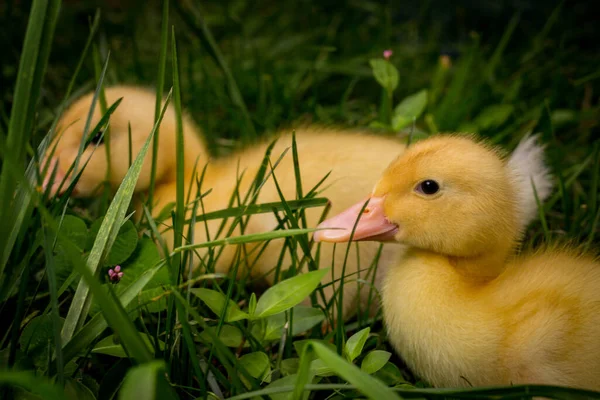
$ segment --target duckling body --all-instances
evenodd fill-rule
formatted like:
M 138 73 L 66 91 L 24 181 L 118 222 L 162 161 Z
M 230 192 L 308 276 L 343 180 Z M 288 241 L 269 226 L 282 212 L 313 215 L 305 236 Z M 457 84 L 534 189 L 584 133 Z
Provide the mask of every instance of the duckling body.
M 505 271 L 494 280 L 484 285 L 464 278 L 444 257 L 410 251 L 395 268 L 390 268 L 383 284 L 383 310 L 390 341 L 414 372 L 436 387 L 461 387 L 506 384 L 544 384 L 561 385 L 600 390 L 600 295 L 600 265 L 591 258 L 559 252 L 550 252 L 517 258 L 508 264 Z
M 328 198 L 331 203 L 330 212 L 338 212 L 351 205 L 351 200 L 356 194 L 368 190 L 383 170 L 379 160 L 384 159 L 391 160 L 406 147 L 396 139 L 375 136 L 362 132 L 352 132 L 320 127 L 296 129 L 297 148 L 304 194 L 312 189 L 331 171 L 327 181 L 320 187 L 318 196 Z M 223 158 L 213 160 L 207 166 L 201 192 L 212 191 L 203 198 L 204 213 L 226 209 L 238 181 L 242 199 L 248 191 L 264 157 L 269 140 Z M 246 244 L 242 252 L 239 246 L 226 246 L 215 264 L 215 271 L 223 273 L 229 272 L 239 254 L 243 268 L 238 268 L 238 278 L 249 273 L 251 278 L 273 283 L 275 267 L 279 264 L 285 239 L 276 239 L 266 244 L 261 242 Z M 286 200 L 296 199 L 296 179 L 291 150 L 292 136 L 289 132 L 279 135 L 271 154 L 271 161 L 275 168 L 272 177 L 268 178 L 258 194 L 256 204 L 282 201 L 277 186 Z M 357 278 L 372 278 L 375 271 L 371 266 L 377 255 L 380 245 L 376 243 L 361 243 L 359 247 L 360 261 L 356 261 L 356 252 L 351 251 L 346 267 L 343 314 L 352 316 L 358 304 L 366 304 L 369 293 L 369 287 L 363 288 L 358 296 Z M 324 280 L 324 284 L 341 279 L 343 271 L 342 267 L 346 248 L 338 246 L 336 252 L 334 244 L 324 243 L 320 247 L 317 265 L 323 268 L 333 266 L 332 276 Z M 252 215 L 244 230 L 245 234 L 268 232 L 278 227 L 278 221 L 273 213 Z M 214 239 L 222 220 L 216 219 L 207 221 L 211 237 L 207 237 L 205 223 L 197 223 L 194 233 L 196 243 Z M 158 209 L 175 198 L 175 184 L 159 187 L 155 195 L 159 202 Z M 400 250 L 400 246 L 387 246 L 382 250 L 378 260 L 380 266 L 388 265 Z M 307 226 L 316 226 L 323 214 L 323 207 L 310 208 L 305 211 Z M 323 288 L 326 300 L 332 299 L 339 283 Z M 290 251 L 285 250 L 282 266 L 288 268 L 292 263 Z M 194 264 L 200 264 L 201 260 L 209 251 L 201 248 Z M 242 234 L 239 224 L 230 235 L 235 236 Z M 305 255 L 300 247 L 296 252 L 298 261 Z M 287 150 L 286 154 L 275 167 L 275 162 Z M 368 152 L 364 152 L 366 140 L 370 143 Z M 223 231 L 228 233 L 231 218 Z M 373 299 L 373 311 L 379 302 Z M 316 245 L 311 254 L 316 258 Z M 170 234 L 168 240 L 171 246 L 173 238 Z M 284 213 L 280 211 L 279 216 L 283 219 Z M 364 169 L 369 164 L 372 168 Z
M 405 145 L 397 139 L 356 131 L 304 126 L 295 130 L 304 195 L 319 183 L 327 173 L 332 172 L 320 189 L 318 196 L 328 198 L 331 204 L 330 214 L 340 212 L 369 191 L 390 162 L 405 150 Z M 270 158 L 275 168 L 274 175 L 286 200 L 296 199 L 296 181 L 291 148 L 291 132 L 281 132 L 270 139 L 220 158 L 210 159 L 199 131 L 188 116 L 183 119 L 186 194 L 191 191 L 190 199 L 195 200 L 198 187 L 192 183 L 194 171 L 199 176 L 207 166 L 199 193 L 206 193 L 197 209 L 198 214 L 227 209 L 239 179 L 239 196 L 244 199 L 262 162 L 269 143 L 278 136 Z M 90 148 L 83 153 L 82 161 L 91 158 L 72 194 L 81 197 L 91 197 L 103 181 L 109 167 L 112 188 L 118 187 L 128 168 L 128 124 L 132 129 L 132 156 L 136 155 L 152 129 L 155 93 L 138 87 L 116 86 L 105 89 L 108 105 L 123 97 L 123 101 L 110 118 L 111 166 L 107 165 L 104 146 L 101 142 L 94 154 Z M 402 246 L 383 246 L 376 271 L 371 267 L 381 244 L 365 242 L 358 245 L 358 256 L 354 247 L 348 257 L 345 272 L 344 298 L 342 310 L 345 317 L 351 316 L 372 297 L 372 311 L 377 310 L 378 298 L 366 285 L 358 292 L 357 278 L 371 280 L 374 273 L 376 289 L 380 287 L 382 272 L 404 251 Z M 281 256 L 285 240 L 279 239 L 267 243 L 253 243 L 242 246 L 225 246 L 213 266 L 217 272 L 228 273 L 236 264 L 238 277 L 246 275 L 272 283 L 275 276 L 273 271 Z M 525 226 L 535 217 L 536 203 L 531 189 L 530 178 L 537 184 L 539 198 L 543 201 L 550 193 L 550 178 L 542 160 L 542 149 L 529 139 L 521 143 L 511 159 L 514 178 L 520 180 L 521 188 L 518 209 L 523 211 L 518 223 Z M 169 105 L 161 125 L 153 213 L 155 218 L 164 207 L 176 200 L 175 153 L 175 111 Z M 63 115 L 58 125 L 59 134 L 54 159 L 59 165 L 58 177 L 64 177 L 67 168 L 75 159 L 92 99 L 90 94 L 76 101 Z M 322 242 L 317 263 L 321 267 L 333 267 L 333 273 L 324 280 L 323 285 L 342 278 L 346 247 Z M 273 213 L 252 215 L 244 230 L 245 234 L 267 232 L 277 227 L 278 222 Z M 221 218 L 195 224 L 193 242 L 200 243 L 215 239 L 222 222 Z M 271 176 L 260 190 L 256 204 L 281 201 L 274 179 Z M 151 154 L 147 154 L 136 189 L 139 193 L 148 190 L 150 179 Z M 323 208 L 306 209 L 307 227 L 316 226 L 323 212 Z M 209 250 L 201 247 L 194 255 L 194 267 L 203 269 Z M 171 249 L 174 239 L 169 219 L 161 225 L 163 237 Z M 325 301 L 330 301 L 339 283 L 324 287 Z M 287 269 L 292 263 L 290 252 L 286 250 L 282 265 Z M 93 115 L 91 127 L 101 119 L 101 113 L 98 106 Z M 230 217 L 219 238 L 226 236 L 232 221 Z M 275 162 L 286 149 L 290 150 L 276 167 Z M 239 224 L 230 235 L 235 236 L 242 233 Z M 303 259 L 303 250 L 297 249 L 297 260 Z M 310 254 L 317 258 L 316 245 Z
M 332 173 L 320 188 L 318 196 L 330 198 L 332 212 L 343 210 L 357 194 L 367 190 L 386 167 L 380 160 L 390 161 L 406 147 L 399 139 L 373 135 L 366 132 L 304 126 L 296 130 L 297 145 L 303 189 L 305 194 L 314 187 L 330 172 Z M 210 159 L 199 131 L 190 118 L 184 115 L 185 193 L 192 192 L 190 199 L 195 199 L 198 187 L 192 183 L 194 171 L 199 176 L 207 165 L 200 193 L 208 192 L 197 209 L 198 214 L 227 209 L 236 185 L 243 200 L 262 162 L 268 145 L 277 137 L 270 159 L 275 167 L 274 175 L 286 200 L 296 199 L 296 179 L 291 151 L 292 135 L 290 130 L 224 157 Z M 104 143 L 100 143 L 96 150 L 91 146 L 82 154 L 81 165 L 89 158 L 89 162 L 75 188 L 73 197 L 93 197 L 104 180 L 109 167 L 111 187 L 117 188 L 129 167 L 128 124 L 132 129 L 132 156 L 137 155 L 152 129 L 155 93 L 139 87 L 117 86 L 104 89 L 109 106 L 123 96 L 122 102 L 110 117 L 111 165 L 107 165 Z M 239 257 L 238 277 L 249 274 L 251 278 L 273 283 L 275 266 L 280 262 L 284 239 L 271 240 L 263 251 L 264 243 L 253 243 L 242 246 L 225 246 L 214 266 L 216 272 L 228 273 Z M 176 201 L 175 150 L 175 111 L 169 106 L 160 127 L 159 147 L 155 188 L 153 195 L 153 217 L 157 216 L 164 207 Z M 53 160 L 59 164 L 57 178 L 65 178 L 66 170 L 75 160 L 92 100 L 92 93 L 78 100 L 66 110 L 58 124 L 58 134 Z M 357 303 L 365 303 L 370 291 L 367 286 L 359 297 L 356 279 L 372 277 L 375 271 L 371 266 L 381 245 L 374 243 L 360 244 L 360 262 L 353 251 L 349 256 L 345 272 L 348 277 L 345 284 L 343 311 L 345 316 L 354 315 Z M 324 280 L 324 284 L 341 278 L 345 248 L 338 248 L 334 257 L 334 245 L 324 244 L 319 251 L 318 265 L 322 267 L 334 266 L 332 275 Z M 277 218 L 271 213 L 253 215 L 244 229 L 245 234 L 268 232 L 278 226 Z M 223 219 L 214 219 L 195 224 L 193 242 L 199 243 L 215 239 Z M 256 200 L 256 204 L 282 201 L 274 180 L 271 176 L 263 185 Z M 145 192 L 149 187 L 152 156 L 148 152 L 136 188 L 136 192 Z M 321 207 L 306 209 L 307 226 L 316 226 L 324 209 Z M 173 248 L 174 237 L 169 218 L 159 228 L 169 248 Z M 379 260 L 384 265 L 391 261 L 399 248 L 391 245 L 382 251 Z M 209 249 L 201 248 L 194 253 L 194 266 L 203 268 Z M 338 283 L 324 287 L 326 301 L 331 300 Z M 102 115 L 98 105 L 93 114 L 91 128 L 97 124 Z M 230 217 L 218 239 L 225 237 L 233 221 Z M 287 250 L 282 265 L 288 269 L 291 264 L 291 256 Z M 242 234 L 239 224 L 230 235 L 235 236 Z M 285 150 L 289 150 L 276 167 L 275 163 Z M 303 259 L 303 250 L 297 249 L 297 260 Z M 373 294 L 373 311 L 377 308 L 377 296 Z M 142 209 L 138 206 L 136 215 L 142 215 Z M 54 193 L 58 188 L 58 183 L 54 183 Z M 371 165 L 367 171 L 363 165 Z M 311 255 L 317 256 L 314 248 Z
M 366 214 L 360 217 L 354 236 L 357 240 L 384 240 L 404 244 L 408 248 L 387 270 L 383 279 L 382 298 L 384 317 L 390 342 L 415 373 L 436 387 L 458 387 L 508 384 L 550 384 L 600 390 L 600 264 L 596 258 L 566 248 L 550 247 L 519 256 L 515 250 L 522 233 L 519 219 L 518 184 L 510 172 L 510 164 L 505 162 L 495 149 L 466 137 L 442 135 L 417 144 L 389 165 L 372 192 Z M 346 232 L 324 230 L 315 235 L 316 240 L 343 242 L 349 239 L 349 230 L 359 215 L 354 207 L 322 223 L 321 228 L 344 227 Z

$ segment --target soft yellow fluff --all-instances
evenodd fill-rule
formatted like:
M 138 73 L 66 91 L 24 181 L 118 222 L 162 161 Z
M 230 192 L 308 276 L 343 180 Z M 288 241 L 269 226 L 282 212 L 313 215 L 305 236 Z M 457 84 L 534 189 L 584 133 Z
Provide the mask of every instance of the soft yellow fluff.
M 317 127 L 299 127 L 296 131 L 302 183 L 305 192 L 311 189 L 331 170 L 331 174 L 318 194 L 331 200 L 331 212 L 337 212 L 348 206 L 357 195 L 367 191 L 381 174 L 386 164 L 406 148 L 399 140 L 365 133 Z M 243 198 L 259 168 L 270 139 L 226 157 L 209 160 L 198 130 L 187 117 L 184 121 L 186 188 L 187 193 L 194 163 L 199 156 L 198 170 L 199 175 L 208 161 L 202 192 L 212 191 L 203 199 L 205 213 L 227 208 L 239 174 L 243 172 L 240 189 Z M 111 185 L 116 189 L 128 169 L 128 123 L 132 123 L 133 155 L 137 154 L 153 127 L 154 93 L 137 87 L 118 86 L 104 90 L 109 104 L 124 96 L 124 100 L 111 117 Z M 158 182 L 154 194 L 156 215 L 165 205 L 175 201 L 175 116 L 173 108 L 169 107 L 160 128 L 160 142 L 158 166 Z M 92 97 L 87 95 L 74 103 L 64 114 L 59 124 L 59 139 L 54 159 L 59 159 L 59 169 L 67 169 L 75 159 Z M 93 195 L 104 179 L 107 166 L 105 149 L 102 145 L 96 150 L 77 185 L 74 195 L 84 197 Z M 250 265 L 256 264 L 250 275 L 256 277 L 266 276 L 268 282 L 272 281 L 273 275 L 269 273 L 277 266 L 284 240 L 272 240 L 260 257 L 260 262 L 254 263 L 257 253 L 252 249 L 263 244 L 246 245 Z M 344 315 L 352 315 L 356 310 L 358 261 L 353 250 L 347 261 L 344 309 Z M 286 199 L 296 199 L 296 187 L 291 148 L 275 170 L 276 178 Z M 277 218 L 272 213 L 253 215 L 245 230 L 246 234 L 270 231 L 277 226 Z M 362 243 L 360 247 L 360 277 L 365 278 L 379 247 L 377 243 Z M 271 177 L 260 191 L 257 203 L 278 202 L 280 197 Z M 227 272 L 235 257 L 237 246 L 227 246 L 216 265 L 217 272 Z M 279 139 L 272 152 L 271 159 L 273 164 L 291 143 L 291 129 L 279 134 Z M 147 155 L 136 191 L 147 190 L 150 179 L 151 154 Z M 324 243 L 321 247 L 319 265 L 324 268 L 332 265 L 334 245 Z M 335 256 L 334 280 L 341 277 L 345 246 L 338 246 Z M 324 209 L 320 206 L 306 211 L 308 227 L 316 225 Z M 193 241 L 198 244 L 207 240 L 204 222 L 196 224 Z M 382 264 L 389 263 L 399 249 L 388 246 L 381 255 Z M 212 240 L 223 220 L 209 220 L 208 225 Z M 173 242 L 172 229 L 163 234 L 170 246 Z M 327 299 L 331 299 L 334 287 L 330 285 L 324 289 Z M 101 114 L 97 108 L 92 121 L 92 127 L 99 121 Z M 370 288 L 365 287 L 361 291 L 364 305 Z M 287 255 L 282 267 L 289 268 L 290 260 Z M 93 152 L 89 148 L 84 154 L 83 161 Z M 208 251 L 199 248 L 198 253 L 203 257 Z M 238 275 L 248 271 L 240 267 Z M 240 235 L 239 227 L 232 235 Z M 201 264 L 197 257 L 194 264 Z
M 331 170 L 331 174 L 323 186 L 319 196 L 327 197 L 331 203 L 330 215 L 341 211 L 369 191 L 391 161 L 406 148 L 403 143 L 394 138 L 371 135 L 365 132 L 303 126 L 296 129 L 302 183 L 305 193 L 313 187 Z M 210 160 L 199 131 L 188 116 L 184 116 L 186 193 L 191 189 L 194 196 L 197 187 L 190 187 L 194 164 L 198 159 L 198 174 L 208 162 L 202 189 L 203 193 L 212 190 L 203 199 L 204 212 L 209 212 L 227 208 L 239 174 L 243 172 L 240 191 L 244 196 L 262 161 L 266 149 L 272 138 L 223 158 Z M 111 153 L 110 178 L 113 189 L 119 185 L 129 167 L 128 124 L 131 123 L 134 158 L 153 127 L 155 96 L 154 92 L 142 88 L 129 86 L 115 86 L 104 90 L 109 105 L 122 96 L 123 101 L 110 118 Z M 541 156 L 541 148 L 528 139 L 519 146 L 513 158 L 513 173 L 521 179 L 521 207 L 524 212 L 519 222 L 523 227 L 534 217 L 535 203 L 530 185 L 530 177 L 535 180 L 541 200 L 545 199 L 549 193 L 550 184 Z M 165 205 L 175 201 L 175 115 L 173 107 L 169 106 L 161 126 L 153 211 L 156 216 Z M 59 160 L 59 176 L 73 163 L 78 150 L 88 112 L 91 105 L 92 95 L 88 94 L 74 102 L 63 115 L 58 126 L 59 135 L 54 160 Z M 360 263 L 353 247 L 347 261 L 343 311 L 346 317 L 354 314 L 359 303 L 364 308 L 370 287 L 363 287 L 357 296 L 357 277 L 371 279 L 367 274 L 379 247 L 377 243 L 360 243 Z M 278 263 L 284 239 L 271 241 L 256 263 L 257 244 L 246 245 L 249 262 L 242 261 L 238 276 L 249 272 L 244 265 L 256 265 L 250 272 L 253 277 L 266 276 L 267 282 L 272 283 L 272 271 Z M 75 188 L 74 196 L 91 197 L 105 178 L 107 166 L 104 145 L 99 145 Z M 275 174 L 286 199 L 293 199 L 297 196 L 291 150 L 276 168 Z M 346 246 L 337 246 L 334 263 L 333 244 L 322 243 L 319 263 L 321 267 L 335 266 L 333 275 L 324 280 L 324 284 L 341 277 Z M 278 225 L 273 213 L 253 215 L 245 230 L 246 234 L 270 231 Z M 398 255 L 401 246 L 385 246 L 380 258 L 375 284 L 379 287 L 381 273 Z M 239 249 L 235 246 L 226 246 L 216 265 L 217 272 L 228 272 Z M 256 203 L 279 202 L 280 198 L 271 177 L 261 190 Z M 274 164 L 284 150 L 291 147 L 291 130 L 279 132 L 279 139 L 272 153 L 271 159 Z M 138 192 L 147 191 L 150 179 L 151 155 L 148 153 L 136 188 Z M 324 208 L 307 209 L 307 226 L 315 226 Z M 193 242 L 200 243 L 208 240 L 204 223 L 196 224 Z M 211 241 L 213 240 L 222 220 L 210 220 L 208 224 Z M 202 265 L 201 260 L 207 253 L 207 249 L 199 249 L 194 262 L 196 266 Z M 102 114 L 97 106 L 90 127 L 96 126 Z M 173 242 L 172 230 L 165 229 L 164 237 L 170 246 Z M 325 288 L 326 299 L 331 299 L 335 287 L 330 285 Z M 287 251 L 283 267 L 288 268 L 291 263 Z M 86 160 L 92 153 L 91 147 L 84 154 L 82 160 Z M 240 235 L 239 227 L 232 235 Z M 316 256 L 315 245 L 311 254 Z
M 518 220 L 518 188 L 508 166 L 495 149 L 466 137 L 443 135 L 415 144 L 389 166 L 371 193 L 382 205 L 380 226 L 396 226 L 392 239 L 407 246 L 407 250 L 388 271 L 383 280 L 383 299 L 384 317 L 391 343 L 415 373 L 436 387 L 458 387 L 507 384 L 550 384 L 600 390 L 600 264 L 597 259 L 568 249 L 546 248 L 521 256 L 515 256 L 515 248 L 521 236 L 521 225 Z M 435 180 L 441 188 L 436 194 L 423 194 L 420 183 L 426 180 Z

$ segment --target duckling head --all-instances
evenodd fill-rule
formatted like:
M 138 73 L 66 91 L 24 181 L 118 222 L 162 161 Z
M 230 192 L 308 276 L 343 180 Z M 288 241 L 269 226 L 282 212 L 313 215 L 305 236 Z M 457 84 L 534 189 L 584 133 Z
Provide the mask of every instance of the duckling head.
M 44 165 L 49 165 L 43 187 L 45 190 L 49 184 L 52 171 L 56 166 L 56 173 L 51 190 L 52 195 L 60 194 L 69 187 L 70 180 L 66 179 L 77 174 L 73 171 L 69 172 L 69 168 L 74 165 L 83 139 L 90 142 L 81 155 L 77 170 L 84 168 L 72 194 L 75 197 L 93 197 L 108 177 L 111 188 L 117 189 L 130 167 L 130 161 L 136 157 L 146 141 L 154 126 L 155 93 L 149 90 L 130 86 L 115 86 L 104 89 L 108 107 L 121 98 L 121 102 L 110 117 L 107 132 L 101 131 L 93 137 L 83 138 L 87 119 L 92 105 L 93 93 L 85 95 L 74 102 L 62 115 L 57 125 L 57 135 L 49 147 L 48 153 L 53 155 L 46 158 Z M 159 147 L 156 169 L 156 178 L 158 182 L 174 174 L 175 169 L 176 113 L 170 104 L 166 111 L 159 129 Z M 199 155 L 201 162 L 205 155 L 204 145 L 191 119 L 184 115 L 184 138 L 187 156 L 193 163 Z M 143 191 L 149 187 L 151 174 L 152 156 L 150 150 L 146 156 L 136 187 L 136 191 Z M 103 114 L 98 100 L 90 121 L 89 132 L 99 123 Z M 107 141 L 109 141 L 110 158 L 107 157 Z M 59 193 L 59 188 L 64 179 L 65 181 Z M 129 132 L 131 128 L 131 147 Z
M 477 257 L 491 252 L 505 255 L 513 246 L 519 233 L 518 213 L 513 178 L 506 163 L 498 151 L 467 136 L 451 135 L 440 135 L 415 144 L 388 166 L 369 197 L 338 215 L 323 222 L 318 228 L 325 229 L 315 232 L 315 241 L 343 242 L 351 240 L 395 241 L 414 248 L 453 257 Z

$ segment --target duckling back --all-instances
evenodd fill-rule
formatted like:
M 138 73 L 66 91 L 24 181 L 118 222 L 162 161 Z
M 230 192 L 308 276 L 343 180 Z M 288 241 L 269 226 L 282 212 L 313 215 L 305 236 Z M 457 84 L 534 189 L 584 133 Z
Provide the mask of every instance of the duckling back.
M 503 329 L 499 344 L 500 361 L 505 369 L 511 372 L 510 381 L 514 383 L 530 383 L 563 385 L 600 391 L 600 263 L 598 259 L 571 249 L 550 248 L 520 257 L 510 262 L 505 273 L 498 278 L 489 288 L 489 301 L 496 304 L 499 324 Z
M 380 161 L 389 162 L 406 148 L 400 140 L 361 132 L 317 127 L 305 127 L 295 130 L 302 185 L 305 194 L 316 186 L 328 174 L 326 181 L 320 186 L 318 196 L 328 198 L 331 207 L 330 212 L 337 212 L 350 205 L 357 195 L 369 189 L 385 167 Z M 380 245 L 375 243 L 362 243 L 349 255 L 345 270 L 343 269 L 346 247 L 325 243 L 319 247 L 317 263 L 321 268 L 332 267 L 333 273 L 324 284 L 336 281 L 324 289 L 326 300 L 331 300 L 343 275 L 347 277 L 345 281 L 343 313 L 350 317 L 358 304 L 363 308 L 369 295 L 369 287 L 362 288 L 359 296 L 357 279 L 373 279 L 378 267 L 382 269 L 396 257 L 400 246 L 386 246 L 379 257 L 379 265 L 374 265 Z M 245 171 L 238 188 L 242 194 L 247 192 L 262 160 L 267 146 L 266 142 L 243 150 L 231 156 L 215 161 L 208 166 L 206 189 L 211 188 L 211 192 L 203 200 L 205 210 L 209 212 L 226 207 L 227 201 L 236 187 L 240 171 Z M 273 164 L 288 149 L 286 154 L 274 168 L 273 175 L 266 180 L 257 197 L 257 203 L 280 202 L 281 198 L 279 189 L 286 200 L 297 199 L 295 168 L 291 152 L 291 133 L 281 133 L 272 151 L 271 159 Z M 284 239 L 276 239 L 269 242 L 263 250 L 264 243 L 246 245 L 244 253 L 248 255 L 241 264 L 251 267 L 250 274 L 253 278 L 265 279 L 269 284 L 273 282 L 276 265 L 281 264 L 285 270 L 292 265 L 291 253 L 284 247 Z M 251 217 L 245 228 L 245 233 L 257 233 L 271 231 L 280 224 L 274 214 L 258 214 Z M 227 246 L 214 266 L 218 272 L 228 272 L 240 247 Z M 307 227 L 316 226 L 324 211 L 322 207 L 305 209 Z M 196 240 L 200 243 L 206 236 L 205 225 L 201 222 L 195 230 Z M 216 232 L 221 221 L 209 222 L 209 232 Z M 300 261 L 304 256 L 303 249 L 298 249 L 295 257 Z M 239 268 L 238 275 L 249 272 L 244 268 Z M 238 226 L 233 235 L 242 233 Z M 316 245 L 311 254 L 316 257 Z M 376 293 L 371 292 L 371 297 L 376 298 Z M 278 213 L 282 219 L 284 213 Z
M 600 264 L 597 259 L 570 250 L 558 249 L 546 251 L 539 249 L 535 253 L 514 258 L 499 277 L 486 284 L 467 279 L 450 266 L 445 257 L 408 250 L 400 263 L 388 269 L 383 286 L 383 309 L 389 340 L 413 372 L 433 386 L 447 388 L 520 384 L 540 384 L 566 386 L 600 391 L 600 270 Z

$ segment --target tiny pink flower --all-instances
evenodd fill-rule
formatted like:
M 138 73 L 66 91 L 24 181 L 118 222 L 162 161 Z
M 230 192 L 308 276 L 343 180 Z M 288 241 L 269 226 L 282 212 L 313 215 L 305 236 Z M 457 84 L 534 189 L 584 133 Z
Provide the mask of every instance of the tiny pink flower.
M 383 57 L 387 60 L 389 60 L 393 54 L 393 51 L 390 49 L 388 49 L 383 51 Z
M 118 283 L 121 279 L 122 278 L 124 273 L 121 271 L 121 267 L 118 265 L 113 269 L 109 269 L 108 273 L 109 277 L 109 280 L 114 283 Z

